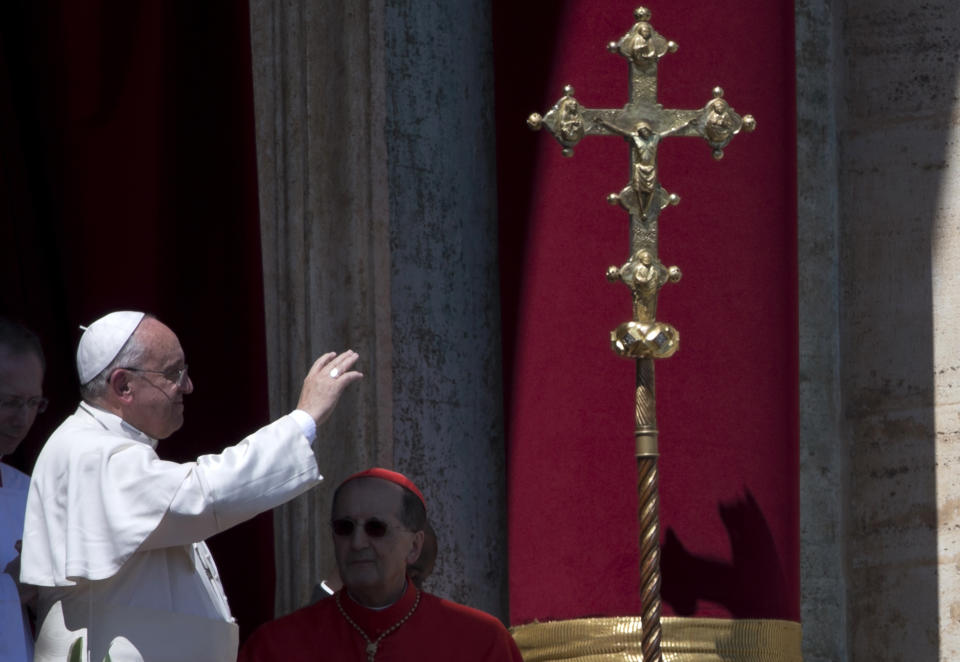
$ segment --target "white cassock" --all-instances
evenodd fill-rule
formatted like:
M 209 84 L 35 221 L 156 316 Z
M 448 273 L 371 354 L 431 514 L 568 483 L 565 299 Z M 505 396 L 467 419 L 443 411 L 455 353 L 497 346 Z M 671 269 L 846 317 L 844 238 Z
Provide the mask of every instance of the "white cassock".
M 202 456 L 195 462 L 180 464 L 158 459 L 153 440 L 115 416 L 84 403 L 50 437 L 37 459 L 29 490 L 24 527 L 21 581 L 39 586 L 35 662 L 63 662 L 73 641 L 83 635 L 92 661 L 100 662 L 109 650 L 112 662 L 235 662 L 239 633 L 204 539 L 299 495 L 321 480 L 310 443 L 299 420 L 309 415 L 299 411 L 281 418 L 219 454 Z
M 17 557 L 15 543 L 22 538 L 24 514 L 28 491 L 29 477 L 21 472 L 0 462 L 0 476 L 2 483 L 0 490 L 0 662 L 28 662 L 32 659 L 33 649 L 33 639 L 26 613 L 21 603 L 19 592 L 13 577 L 3 572 L 4 568 Z

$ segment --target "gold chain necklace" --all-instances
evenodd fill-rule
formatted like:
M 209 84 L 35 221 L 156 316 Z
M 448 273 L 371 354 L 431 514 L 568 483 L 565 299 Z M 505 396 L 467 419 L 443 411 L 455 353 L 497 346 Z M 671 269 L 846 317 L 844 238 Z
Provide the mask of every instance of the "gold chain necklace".
M 367 643 L 366 650 L 368 662 L 374 662 L 379 643 L 388 635 L 395 631 L 412 616 L 418 606 L 421 595 L 419 587 L 416 591 L 416 597 L 413 605 L 409 611 L 396 623 L 381 634 L 376 640 L 372 640 L 358 624 L 347 614 L 342 605 L 340 599 L 340 592 L 337 592 L 334 597 L 338 609 L 347 622 L 355 629 L 356 629 Z

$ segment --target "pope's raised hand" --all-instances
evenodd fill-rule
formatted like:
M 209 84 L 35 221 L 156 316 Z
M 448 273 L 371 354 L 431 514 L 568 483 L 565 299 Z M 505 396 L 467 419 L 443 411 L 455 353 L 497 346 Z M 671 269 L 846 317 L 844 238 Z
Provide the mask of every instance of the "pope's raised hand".
M 339 354 L 332 352 L 326 353 L 316 360 L 305 378 L 297 407 L 311 415 L 319 426 L 330 416 L 344 390 L 351 384 L 361 379 L 363 374 L 351 369 L 360 356 L 351 349 Z

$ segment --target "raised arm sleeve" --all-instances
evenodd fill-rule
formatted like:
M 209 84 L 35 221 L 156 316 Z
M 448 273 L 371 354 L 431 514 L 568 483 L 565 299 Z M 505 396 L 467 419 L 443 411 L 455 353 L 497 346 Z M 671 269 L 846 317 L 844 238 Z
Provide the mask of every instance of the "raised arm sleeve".
M 219 454 L 202 456 L 190 467 L 159 524 L 140 546 L 140 551 L 197 542 L 288 501 L 322 481 L 313 451 L 298 422 L 291 416 L 284 416 Z

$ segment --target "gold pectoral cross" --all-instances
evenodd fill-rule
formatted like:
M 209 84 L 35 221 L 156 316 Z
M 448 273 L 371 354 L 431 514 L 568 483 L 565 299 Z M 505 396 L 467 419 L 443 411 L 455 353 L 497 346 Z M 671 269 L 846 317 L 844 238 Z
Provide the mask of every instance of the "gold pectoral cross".
M 626 283 L 633 296 L 633 319 L 611 331 L 611 347 L 616 354 L 636 360 L 635 416 L 640 564 L 642 659 L 646 662 L 661 662 L 661 615 L 659 551 L 658 452 L 654 382 L 654 359 L 670 357 L 680 345 L 677 329 L 655 318 L 658 292 L 666 282 L 676 282 L 681 277 L 678 267 L 665 267 L 658 258 L 658 219 L 661 209 L 679 203 L 679 197 L 664 190 L 659 181 L 657 154 L 661 140 L 671 136 L 699 136 L 709 144 L 715 159 L 721 159 L 723 150 L 740 130 L 751 131 L 757 126 L 751 115 L 739 116 L 724 98 L 722 88 L 714 87 L 711 100 L 698 110 L 664 109 L 657 101 L 657 68 L 660 57 L 677 50 L 677 44 L 662 37 L 650 24 L 650 11 L 642 6 L 634 11 L 636 22 L 618 41 L 608 43 L 608 50 L 628 59 L 630 70 L 630 97 L 623 109 L 583 109 L 570 85 L 564 87 L 564 96 L 543 116 L 534 112 L 527 121 L 534 130 L 546 127 L 562 147 L 564 156 L 572 156 L 574 147 L 587 135 L 620 135 L 630 146 L 630 180 L 619 192 L 608 194 L 608 202 L 618 205 L 630 214 L 630 255 L 624 264 L 607 269 L 607 279 Z

